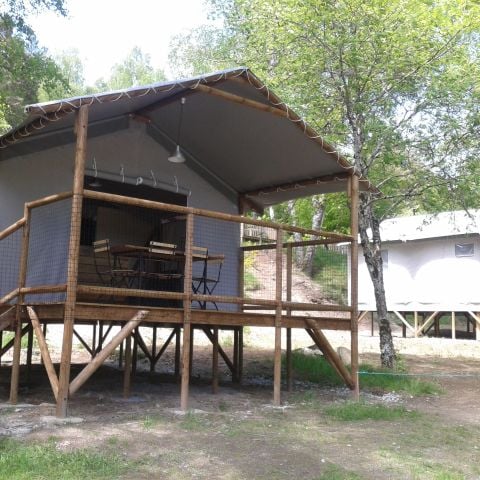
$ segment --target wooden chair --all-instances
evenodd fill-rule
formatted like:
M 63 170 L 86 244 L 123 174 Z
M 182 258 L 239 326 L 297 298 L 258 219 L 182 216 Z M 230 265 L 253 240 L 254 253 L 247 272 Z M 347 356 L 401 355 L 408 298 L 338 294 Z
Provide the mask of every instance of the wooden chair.
M 132 280 L 138 276 L 138 271 L 122 267 L 119 260 L 111 253 L 110 243 L 109 239 L 104 239 L 93 242 L 94 264 L 96 272 L 102 283 L 107 286 L 114 287 L 123 287 L 130 288 Z
M 193 293 L 199 294 L 212 295 L 220 280 L 221 272 L 224 261 L 224 258 L 209 259 L 208 253 L 208 249 L 205 247 L 192 246 L 192 253 L 193 261 L 202 262 L 202 275 L 192 277 L 192 287 Z M 201 309 L 206 309 L 208 303 L 212 303 L 217 311 L 218 309 L 216 302 L 198 301 Z
M 154 241 L 150 241 L 149 246 L 149 259 L 150 268 L 146 268 L 145 274 L 147 277 L 160 279 L 162 280 L 179 279 L 183 278 L 183 274 L 179 272 L 179 268 L 178 261 L 175 257 L 177 246 L 178 245 Z

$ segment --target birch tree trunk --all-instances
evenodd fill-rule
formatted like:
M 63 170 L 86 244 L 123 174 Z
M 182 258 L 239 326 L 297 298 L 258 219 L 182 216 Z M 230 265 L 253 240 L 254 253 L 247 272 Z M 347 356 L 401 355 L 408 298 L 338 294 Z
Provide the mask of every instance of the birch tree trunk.
M 322 195 L 316 195 L 312 197 L 312 207 L 313 211 L 312 222 L 312 230 L 321 230 L 324 216 L 324 199 Z M 315 251 L 317 247 L 312 245 L 306 247 L 304 259 L 304 271 L 311 277 L 313 277 L 314 259 Z M 311 240 L 316 240 L 319 238 L 315 235 Z
M 383 271 L 383 262 L 381 254 L 381 242 L 379 222 L 373 211 L 371 200 L 371 196 L 367 193 L 361 193 L 359 201 L 359 230 L 361 242 L 365 260 L 373 285 L 379 326 L 380 348 L 381 362 L 382 366 L 389 368 L 393 368 L 395 364 L 395 353 L 390 324 L 388 318 L 388 312 L 385 293 Z M 368 229 L 371 228 L 371 241 L 368 236 Z

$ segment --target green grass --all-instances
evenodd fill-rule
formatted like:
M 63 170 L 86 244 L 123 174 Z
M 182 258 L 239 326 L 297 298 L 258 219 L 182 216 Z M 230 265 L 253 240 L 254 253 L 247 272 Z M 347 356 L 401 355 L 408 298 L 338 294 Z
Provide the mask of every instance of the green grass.
M 260 289 L 261 285 L 260 281 L 259 281 L 251 271 L 247 270 L 246 270 L 244 274 L 244 285 L 245 291 L 255 291 Z
M 360 480 L 362 477 L 352 472 L 350 472 L 341 467 L 336 465 L 330 464 L 325 469 L 319 477 L 316 477 L 316 480 Z
M 379 420 L 383 420 L 390 421 L 402 418 L 418 418 L 419 416 L 418 412 L 408 411 L 404 406 L 398 406 L 388 407 L 384 405 L 368 404 L 360 402 L 346 402 L 341 404 L 331 405 L 324 410 L 325 414 L 337 420 L 346 421 Z
M 51 480 L 102 479 L 116 478 L 135 466 L 131 463 L 116 454 L 98 453 L 88 449 L 65 452 L 57 450 L 52 440 L 44 444 L 24 443 L 10 439 L 1 439 L 0 444 L 0 474 L 1 478 L 16 480 L 40 480 L 47 479 Z
M 346 305 L 348 302 L 348 278 L 347 255 L 330 249 L 320 248 L 316 248 L 313 260 L 313 279 L 322 286 L 323 291 L 329 299 L 341 305 Z
M 402 376 L 401 373 L 407 373 L 403 367 L 401 371 L 393 371 L 374 367 L 363 363 L 360 367 L 360 372 L 367 372 L 360 374 L 360 388 L 371 390 L 378 390 L 386 392 L 394 391 L 401 392 L 415 396 L 422 395 L 429 395 L 441 393 L 441 389 L 436 383 L 428 381 L 412 376 Z M 300 352 L 292 352 L 292 366 L 296 376 L 301 379 L 315 383 L 332 386 L 343 385 L 343 381 L 327 361 L 321 355 L 306 355 Z

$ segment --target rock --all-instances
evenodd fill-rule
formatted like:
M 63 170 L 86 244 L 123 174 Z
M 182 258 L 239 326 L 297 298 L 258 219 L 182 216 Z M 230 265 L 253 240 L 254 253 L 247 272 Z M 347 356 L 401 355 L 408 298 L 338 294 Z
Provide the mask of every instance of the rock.
M 351 363 L 351 352 L 348 348 L 341 346 L 337 348 L 337 352 L 343 364 L 348 365 L 352 364 Z

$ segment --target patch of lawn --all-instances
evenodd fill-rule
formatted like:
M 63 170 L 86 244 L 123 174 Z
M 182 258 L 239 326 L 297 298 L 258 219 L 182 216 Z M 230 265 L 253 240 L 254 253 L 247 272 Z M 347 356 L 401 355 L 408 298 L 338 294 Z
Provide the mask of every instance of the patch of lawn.
M 1 439 L 0 444 L 0 474 L 1 478 L 20 480 L 41 480 L 45 479 L 56 480 L 106 479 L 116 478 L 135 466 L 116 454 L 104 454 L 85 449 L 66 452 L 57 450 L 54 442 L 50 441 L 45 444 L 25 443 L 10 439 Z
M 362 477 L 352 472 L 350 472 L 339 466 L 331 464 L 327 466 L 320 476 L 315 479 L 318 480 L 360 480 Z
M 419 416 L 418 412 L 409 411 L 402 406 L 389 407 L 382 405 L 375 405 L 358 402 L 346 402 L 341 404 L 331 405 L 324 410 L 325 414 L 338 420 L 347 421 L 376 420 L 384 420 L 388 421 L 395 420 L 402 418 L 418 418 Z
M 367 364 L 364 364 L 359 367 L 360 373 L 360 388 L 375 389 L 380 389 L 384 391 L 390 391 L 403 392 L 414 396 L 438 394 L 443 392 L 439 385 L 433 382 L 427 381 L 414 376 L 410 376 L 404 371 L 392 371 L 387 369 L 377 368 Z
M 405 375 L 406 371 L 393 371 L 374 367 L 366 364 L 362 364 L 359 369 L 361 373 L 360 376 L 360 388 L 372 390 L 403 392 L 413 396 L 437 394 L 442 392 L 441 388 L 436 383 L 420 379 L 414 376 Z M 343 382 L 331 365 L 320 355 L 306 355 L 300 352 L 292 352 L 292 366 L 296 376 L 301 379 L 315 383 L 332 386 L 343 385 Z

